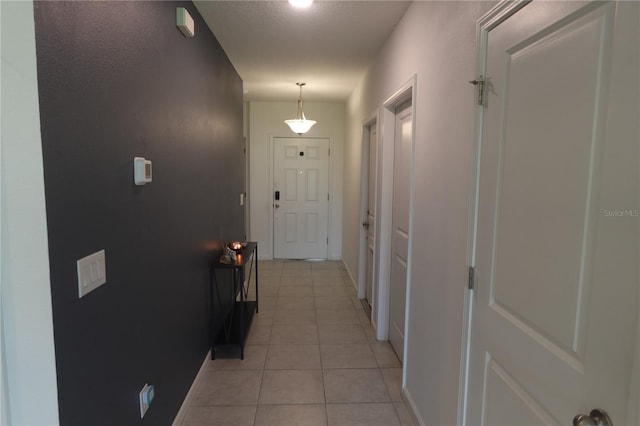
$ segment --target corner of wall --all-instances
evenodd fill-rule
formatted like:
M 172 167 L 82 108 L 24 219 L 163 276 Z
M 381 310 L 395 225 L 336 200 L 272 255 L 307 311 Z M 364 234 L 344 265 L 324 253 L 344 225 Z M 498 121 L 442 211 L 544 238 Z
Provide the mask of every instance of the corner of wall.
M 2 52 L 1 109 L 2 133 L 1 164 L 1 219 L 0 232 L 2 239 L 0 251 L 2 291 L 1 295 L 2 335 L 2 424 L 59 424 L 58 397 L 54 344 L 44 183 L 40 129 L 33 1 L 17 2 L 0 2 Z M 38 401 L 37 410 L 33 405 L 33 400 Z

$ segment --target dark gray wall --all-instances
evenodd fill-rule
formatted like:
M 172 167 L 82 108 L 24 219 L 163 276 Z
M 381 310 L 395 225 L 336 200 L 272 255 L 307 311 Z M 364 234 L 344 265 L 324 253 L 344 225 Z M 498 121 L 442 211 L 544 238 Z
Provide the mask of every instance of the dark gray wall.
M 243 190 L 244 168 L 242 133 L 242 81 L 191 2 L 130 2 L 35 2 L 36 41 L 56 354 L 61 424 L 70 425 L 170 425 L 208 350 L 209 309 L 208 266 L 225 240 L 243 238 L 244 216 L 238 197 Z M 101 249 L 106 249 L 107 284 L 78 300 L 76 260 Z M 153 161 L 153 182 L 142 187 L 133 185 L 133 156 L 142 156 Z M 196 36 L 187 40 L 175 26 L 176 6 L 186 7 L 195 20 Z M 138 393 L 146 382 L 156 384 L 156 399 L 144 420 L 139 420 Z

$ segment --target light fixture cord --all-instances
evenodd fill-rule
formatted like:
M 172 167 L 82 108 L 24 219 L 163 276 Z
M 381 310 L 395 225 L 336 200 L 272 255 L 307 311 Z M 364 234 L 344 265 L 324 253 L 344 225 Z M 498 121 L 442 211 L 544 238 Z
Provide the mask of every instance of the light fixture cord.
M 303 110 L 302 91 L 302 86 L 305 84 L 299 83 L 298 84 L 300 89 L 298 103 L 298 119 L 301 120 L 306 120 Z

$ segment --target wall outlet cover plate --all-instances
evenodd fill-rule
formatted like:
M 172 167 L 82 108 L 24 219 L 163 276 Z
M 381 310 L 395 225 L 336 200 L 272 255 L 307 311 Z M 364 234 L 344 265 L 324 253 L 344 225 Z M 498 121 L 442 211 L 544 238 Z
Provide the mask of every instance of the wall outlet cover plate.
M 142 419 L 147 411 L 155 396 L 155 387 L 146 383 L 140 392 L 139 395 L 140 413 Z

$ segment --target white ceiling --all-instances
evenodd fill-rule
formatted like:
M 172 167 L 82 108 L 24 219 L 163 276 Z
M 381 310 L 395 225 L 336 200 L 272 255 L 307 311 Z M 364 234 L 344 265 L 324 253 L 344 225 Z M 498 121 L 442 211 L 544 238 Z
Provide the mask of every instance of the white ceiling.
M 305 100 L 322 101 L 343 101 L 348 97 L 379 50 L 409 6 L 410 1 L 316 0 L 309 9 L 294 8 L 286 1 L 267 0 L 257 1 L 234 0 L 230 1 L 194 1 L 196 6 L 231 60 L 244 82 L 244 97 L 246 101 L 267 100 L 296 100 L 299 93 L 295 83 L 299 81 L 307 82 L 303 94 Z

